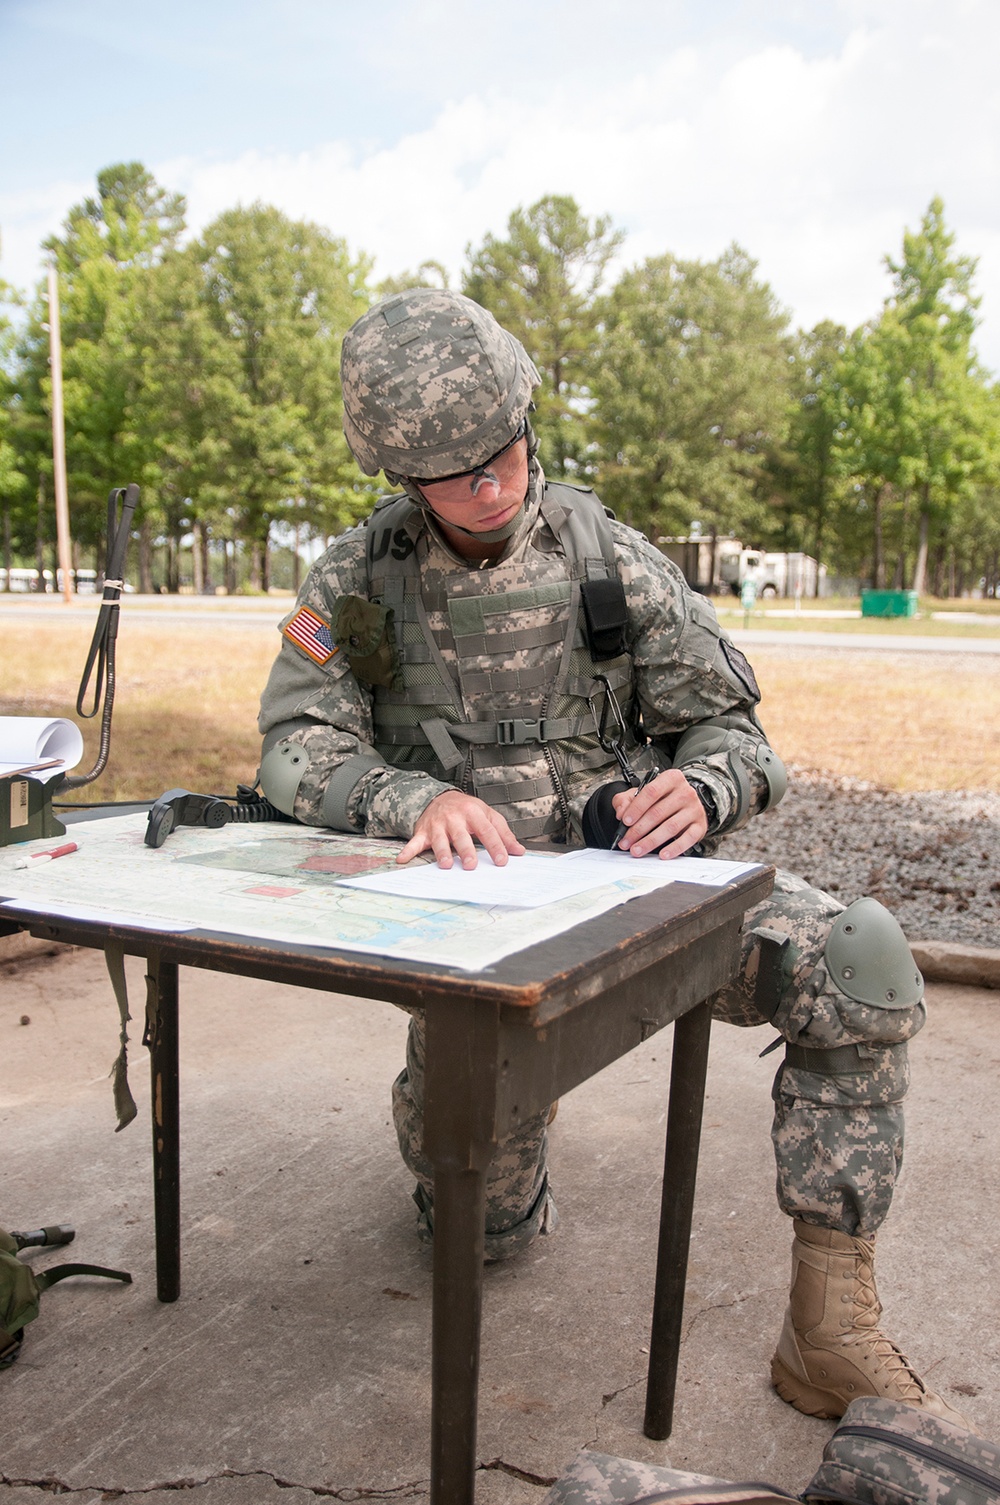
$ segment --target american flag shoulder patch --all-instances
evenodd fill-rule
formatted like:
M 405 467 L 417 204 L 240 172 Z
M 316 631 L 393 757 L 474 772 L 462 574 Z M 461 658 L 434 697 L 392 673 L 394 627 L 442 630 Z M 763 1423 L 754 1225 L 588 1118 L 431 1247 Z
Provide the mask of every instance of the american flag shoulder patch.
M 284 627 L 283 636 L 320 665 L 326 664 L 338 651 L 328 623 L 309 607 L 303 606 L 297 610 Z

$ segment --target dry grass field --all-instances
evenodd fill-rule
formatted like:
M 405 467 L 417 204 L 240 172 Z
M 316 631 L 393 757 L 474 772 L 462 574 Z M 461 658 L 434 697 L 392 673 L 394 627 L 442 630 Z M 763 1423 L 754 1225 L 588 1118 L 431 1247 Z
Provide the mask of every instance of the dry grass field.
M 109 765 L 99 780 L 70 796 L 79 801 L 150 799 L 175 786 L 207 793 L 234 794 L 236 782 L 254 782 L 260 747 L 256 724 L 259 695 L 280 642 L 274 627 L 266 623 L 198 624 L 165 620 L 161 622 L 123 620 L 118 638 L 116 688 Z M 64 716 L 74 719 L 77 689 L 93 629 L 93 615 L 53 618 L 48 614 L 30 621 L 0 620 L 0 714 Z M 93 766 L 99 739 L 99 720 L 82 723 L 87 753 L 77 772 Z
M 784 648 L 778 643 L 748 650 L 762 691 L 760 715 L 771 742 L 785 760 L 808 769 L 861 778 L 895 791 L 971 790 L 1000 792 L 1000 655 L 980 654 L 829 650 Z
M 1000 655 L 951 653 L 843 651 L 782 647 L 780 640 L 750 651 L 763 693 L 761 716 L 773 744 L 785 759 L 801 767 L 861 778 L 900 791 L 963 789 L 1000 791 Z M 216 623 L 130 617 L 126 609 L 119 636 L 117 688 L 109 767 L 100 779 L 72 797 L 79 800 L 151 799 L 173 786 L 232 795 L 237 782 L 253 782 L 258 761 L 257 702 L 279 640 L 274 625 L 228 613 Z M 74 716 L 76 690 L 94 626 L 92 610 L 45 610 L 0 617 L 0 714 Z M 97 742 L 97 722 L 85 723 L 87 756 L 79 771 L 91 767 Z

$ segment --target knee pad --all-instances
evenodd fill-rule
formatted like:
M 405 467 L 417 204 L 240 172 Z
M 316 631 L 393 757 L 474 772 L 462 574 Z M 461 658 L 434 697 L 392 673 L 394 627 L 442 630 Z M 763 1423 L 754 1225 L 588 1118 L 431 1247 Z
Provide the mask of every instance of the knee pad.
M 850 999 L 878 1009 L 904 1009 L 919 1003 L 923 995 L 923 978 L 915 963 L 903 931 L 894 917 L 879 901 L 866 897 L 853 902 L 835 920 L 826 943 L 824 959 L 833 983 Z

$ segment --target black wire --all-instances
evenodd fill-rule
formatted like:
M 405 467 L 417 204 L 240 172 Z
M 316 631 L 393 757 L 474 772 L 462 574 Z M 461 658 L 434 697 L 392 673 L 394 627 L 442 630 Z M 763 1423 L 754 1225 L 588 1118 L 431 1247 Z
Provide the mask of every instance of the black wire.
M 92 782 L 105 770 L 110 749 L 110 734 L 115 688 L 115 651 L 125 559 L 134 511 L 139 499 L 139 487 L 131 483 L 127 488 L 113 488 L 108 499 L 107 548 L 104 591 L 95 629 L 79 688 L 76 705 L 77 714 L 86 719 L 93 719 L 101 708 L 103 690 L 103 709 L 98 757 L 94 766 L 86 775 L 64 776 L 59 785 L 60 790 L 76 788 Z M 88 712 L 84 706 L 90 679 L 96 667 L 93 706 Z M 120 518 L 117 512 L 121 502 Z
M 137 798 L 132 800 L 104 801 L 85 803 L 52 801 L 53 809 L 79 810 L 121 807 L 131 807 L 148 805 L 152 803 L 151 799 Z

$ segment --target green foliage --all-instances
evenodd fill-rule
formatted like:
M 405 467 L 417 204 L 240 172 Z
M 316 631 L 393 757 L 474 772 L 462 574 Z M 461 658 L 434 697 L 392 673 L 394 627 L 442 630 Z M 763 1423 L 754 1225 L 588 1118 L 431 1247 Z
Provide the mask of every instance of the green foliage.
M 385 278 L 377 286 L 376 291 L 378 298 L 385 298 L 395 293 L 417 288 L 432 288 L 446 291 L 449 287 L 449 275 L 443 264 L 435 260 L 422 261 L 415 272 L 405 271 L 398 275 Z
M 68 479 L 73 537 L 84 546 L 99 547 L 104 533 L 108 490 L 141 471 L 143 459 L 129 415 L 136 391 L 136 348 L 143 283 L 175 244 L 183 226 L 184 199 L 163 190 L 139 163 L 111 166 L 98 175 L 97 195 L 70 210 L 62 234 L 44 242 L 57 268 L 62 332 L 64 404 Z M 14 427 L 25 471 L 42 493 L 51 496 L 49 447 L 51 443 L 51 393 L 47 296 L 44 288 L 38 289 L 19 348 L 21 403 Z
M 971 346 L 978 300 L 972 295 L 973 260 L 953 255 L 954 238 L 945 228 L 941 200 L 933 200 L 917 233 L 905 232 L 901 261 L 886 260 L 895 285 L 877 322 L 858 331 L 849 344 L 841 367 L 842 415 L 839 443 L 841 466 L 854 479 L 859 518 L 868 537 L 871 577 L 878 586 L 887 583 L 887 550 L 897 552 L 896 583 L 924 591 L 930 551 L 948 549 L 963 501 L 971 499 L 989 477 L 996 455 L 988 391 Z
M 621 515 L 654 537 L 686 530 L 693 518 L 707 531 L 752 530 L 766 523 L 764 475 L 769 446 L 781 441 L 787 423 L 789 354 L 785 317 L 768 286 L 756 278 L 756 264 L 735 245 L 715 262 L 683 261 L 669 255 L 651 259 L 622 277 L 602 306 L 603 332 L 591 379 L 600 449 L 602 494 Z
M 540 460 L 547 473 L 571 479 L 589 474 L 587 410 L 598 335 L 596 302 L 610 261 L 625 239 L 622 232 L 612 230 L 609 216 L 589 220 L 570 196 L 547 196 L 527 209 L 518 209 L 509 217 L 506 240 L 488 234 L 479 250 L 467 249 L 468 263 L 461 290 L 494 314 L 498 321 L 522 342 L 544 379 L 535 397 L 536 411 L 533 421 L 540 443 Z
M 0 506 L 7 510 L 26 490 L 26 478 L 19 464 L 18 455 L 12 440 L 13 409 L 17 400 L 17 386 L 11 367 L 14 345 L 14 335 L 11 321 L 4 309 L 13 303 L 13 291 L 0 279 Z
M 845 328 L 825 320 L 808 332 L 798 332 L 792 343 L 789 372 L 790 408 L 785 443 L 772 448 L 768 464 L 771 482 L 770 504 L 777 547 L 808 553 L 820 563 L 826 563 L 829 536 L 845 489 L 838 461 L 837 444 L 841 415 L 840 375 L 847 339 Z
M 795 335 L 751 258 L 736 245 L 712 262 L 656 256 L 607 283 L 623 237 L 606 216 L 589 219 L 571 197 L 550 195 L 510 215 L 505 231 L 469 248 L 460 286 L 520 339 L 543 375 L 534 421 L 548 474 L 592 481 L 620 515 L 655 538 L 700 523 L 704 532 L 736 532 L 750 545 L 805 550 L 838 571 L 883 584 L 951 591 L 1000 582 L 1000 395 L 975 360 L 974 260 L 957 254 L 939 199 L 932 202 L 918 230 L 905 232 L 899 260 L 887 259 L 893 287 L 878 318 L 850 334 L 828 321 Z M 207 579 L 211 543 L 225 550 L 227 585 L 265 590 L 276 539 L 285 575 L 298 579 L 301 536 L 332 535 L 370 511 L 373 487 L 357 473 L 342 437 L 339 356 L 343 334 L 370 302 L 369 262 L 328 231 L 260 204 L 227 211 L 183 250 L 184 202 L 133 161 L 108 167 L 47 246 L 59 275 L 71 523 L 75 543 L 100 566 L 107 490 L 132 478 L 141 483 L 140 584 L 154 588 L 153 553 L 166 554 L 167 588 L 178 589 L 188 533 L 195 540 L 195 584 Z M 0 284 L 0 508 L 16 562 L 52 557 L 53 520 L 48 312 L 42 287 L 16 324 L 7 315 L 10 293 Z M 416 286 L 448 287 L 448 272 L 438 262 L 428 261 L 378 285 L 378 296 Z
M 226 212 L 210 225 L 192 250 L 201 278 L 201 297 L 207 317 L 206 345 L 213 367 L 210 443 L 216 448 L 200 494 L 234 518 L 236 532 L 257 547 L 261 562 L 252 583 L 266 585 L 266 542 L 274 522 L 302 519 L 325 532 L 337 531 L 353 518 L 355 470 L 342 434 L 339 359 L 343 334 L 367 305 L 366 261 L 352 261 L 345 244 L 313 224 L 291 221 L 277 210 L 261 205 Z

